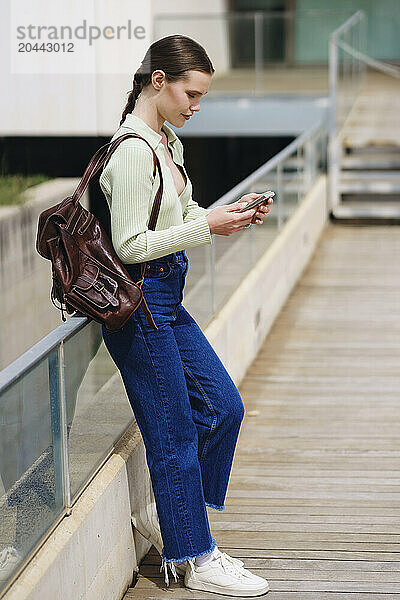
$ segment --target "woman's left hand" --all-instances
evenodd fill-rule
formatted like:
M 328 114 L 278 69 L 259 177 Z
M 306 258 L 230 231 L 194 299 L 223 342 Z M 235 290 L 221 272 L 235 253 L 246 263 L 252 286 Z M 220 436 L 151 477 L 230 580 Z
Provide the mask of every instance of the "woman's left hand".
M 269 198 L 256 207 L 255 212 L 251 220 L 251 224 L 257 224 L 261 225 L 266 217 L 266 216 L 270 211 L 269 204 L 273 204 L 273 198 Z M 242 196 L 238 202 L 246 202 L 248 203 L 259 197 L 265 192 L 260 193 L 250 193 Z

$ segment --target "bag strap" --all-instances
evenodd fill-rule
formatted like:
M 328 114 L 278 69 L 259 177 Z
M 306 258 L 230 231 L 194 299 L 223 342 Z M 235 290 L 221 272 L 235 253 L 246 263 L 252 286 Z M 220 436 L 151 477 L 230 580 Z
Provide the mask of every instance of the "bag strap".
M 153 177 L 155 177 L 157 169 L 159 174 L 160 182 L 153 204 L 148 226 L 148 229 L 154 230 L 155 228 L 159 213 L 163 191 L 163 179 L 160 162 L 154 150 L 147 140 L 138 134 L 132 133 L 126 133 L 109 142 L 98 149 L 89 162 L 81 179 L 72 197 L 72 201 L 76 205 L 79 201 L 87 187 L 90 180 L 109 159 L 121 142 L 128 138 L 133 137 L 141 139 L 150 147 L 153 155 Z M 137 284 L 141 287 L 144 280 L 145 271 L 147 262 L 141 262 L 141 277 Z M 143 306 L 144 298 L 141 306 L 148 320 L 152 317 L 147 305 Z
M 90 180 L 109 159 L 121 142 L 130 137 L 135 137 L 143 140 L 151 149 L 153 156 L 153 178 L 156 174 L 156 170 L 158 170 L 160 179 L 160 184 L 156 194 L 151 213 L 148 228 L 154 230 L 157 222 L 163 191 L 163 180 L 160 162 L 154 150 L 147 140 L 138 134 L 130 133 L 126 133 L 109 142 L 98 149 L 91 159 L 72 197 L 74 204 L 77 204 L 88 186 Z

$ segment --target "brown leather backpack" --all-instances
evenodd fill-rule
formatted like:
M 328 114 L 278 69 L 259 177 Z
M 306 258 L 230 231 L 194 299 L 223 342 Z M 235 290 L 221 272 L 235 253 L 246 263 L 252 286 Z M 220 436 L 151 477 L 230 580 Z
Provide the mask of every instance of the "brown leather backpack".
M 130 277 L 126 269 L 116 253 L 108 236 L 96 217 L 82 206 L 79 201 L 87 187 L 91 178 L 98 172 L 121 142 L 128 137 L 136 137 L 144 140 L 152 150 L 154 163 L 153 177 L 159 171 L 160 183 L 151 212 L 148 228 L 154 230 L 159 212 L 163 190 L 163 180 L 159 159 L 150 144 L 141 135 L 127 133 L 104 145 L 92 157 L 73 195 L 66 198 L 58 204 L 43 211 L 39 217 L 36 244 L 36 249 L 41 256 L 51 261 L 53 284 L 51 292 L 52 303 L 62 312 L 62 320 L 66 321 L 64 310 L 69 314 L 77 312 L 105 325 L 107 329 L 114 331 L 120 329 L 138 307 L 142 309 L 148 322 L 154 329 L 158 329 L 145 300 L 141 288 L 144 278 L 146 263 L 141 263 L 141 278 L 136 284 Z M 55 304 L 56 298 L 61 306 Z

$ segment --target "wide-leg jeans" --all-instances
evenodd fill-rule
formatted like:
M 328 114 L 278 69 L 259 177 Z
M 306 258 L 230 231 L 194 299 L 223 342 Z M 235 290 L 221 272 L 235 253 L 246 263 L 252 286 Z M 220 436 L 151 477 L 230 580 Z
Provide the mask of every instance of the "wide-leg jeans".
M 164 562 L 181 562 L 212 551 L 217 544 L 210 531 L 206 506 L 219 510 L 223 509 L 236 443 L 244 413 L 244 407 L 240 394 L 221 361 L 198 325 L 182 304 L 184 287 L 189 261 L 183 250 L 148 262 L 142 289 L 158 330 L 151 328 L 141 310 L 137 309 L 121 330 L 112 333 L 102 326 L 103 339 L 108 350 L 119 370 L 145 445 L 146 454 L 164 546 L 161 554 Z M 140 263 L 124 265 L 135 282 L 140 279 Z

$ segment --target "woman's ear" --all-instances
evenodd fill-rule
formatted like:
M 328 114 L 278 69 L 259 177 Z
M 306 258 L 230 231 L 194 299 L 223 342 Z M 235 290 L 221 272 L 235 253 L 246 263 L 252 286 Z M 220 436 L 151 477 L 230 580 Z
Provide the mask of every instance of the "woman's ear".
M 163 89 L 162 88 L 166 79 L 165 72 L 161 70 L 155 70 L 152 74 L 152 81 L 153 87 L 157 90 Z

